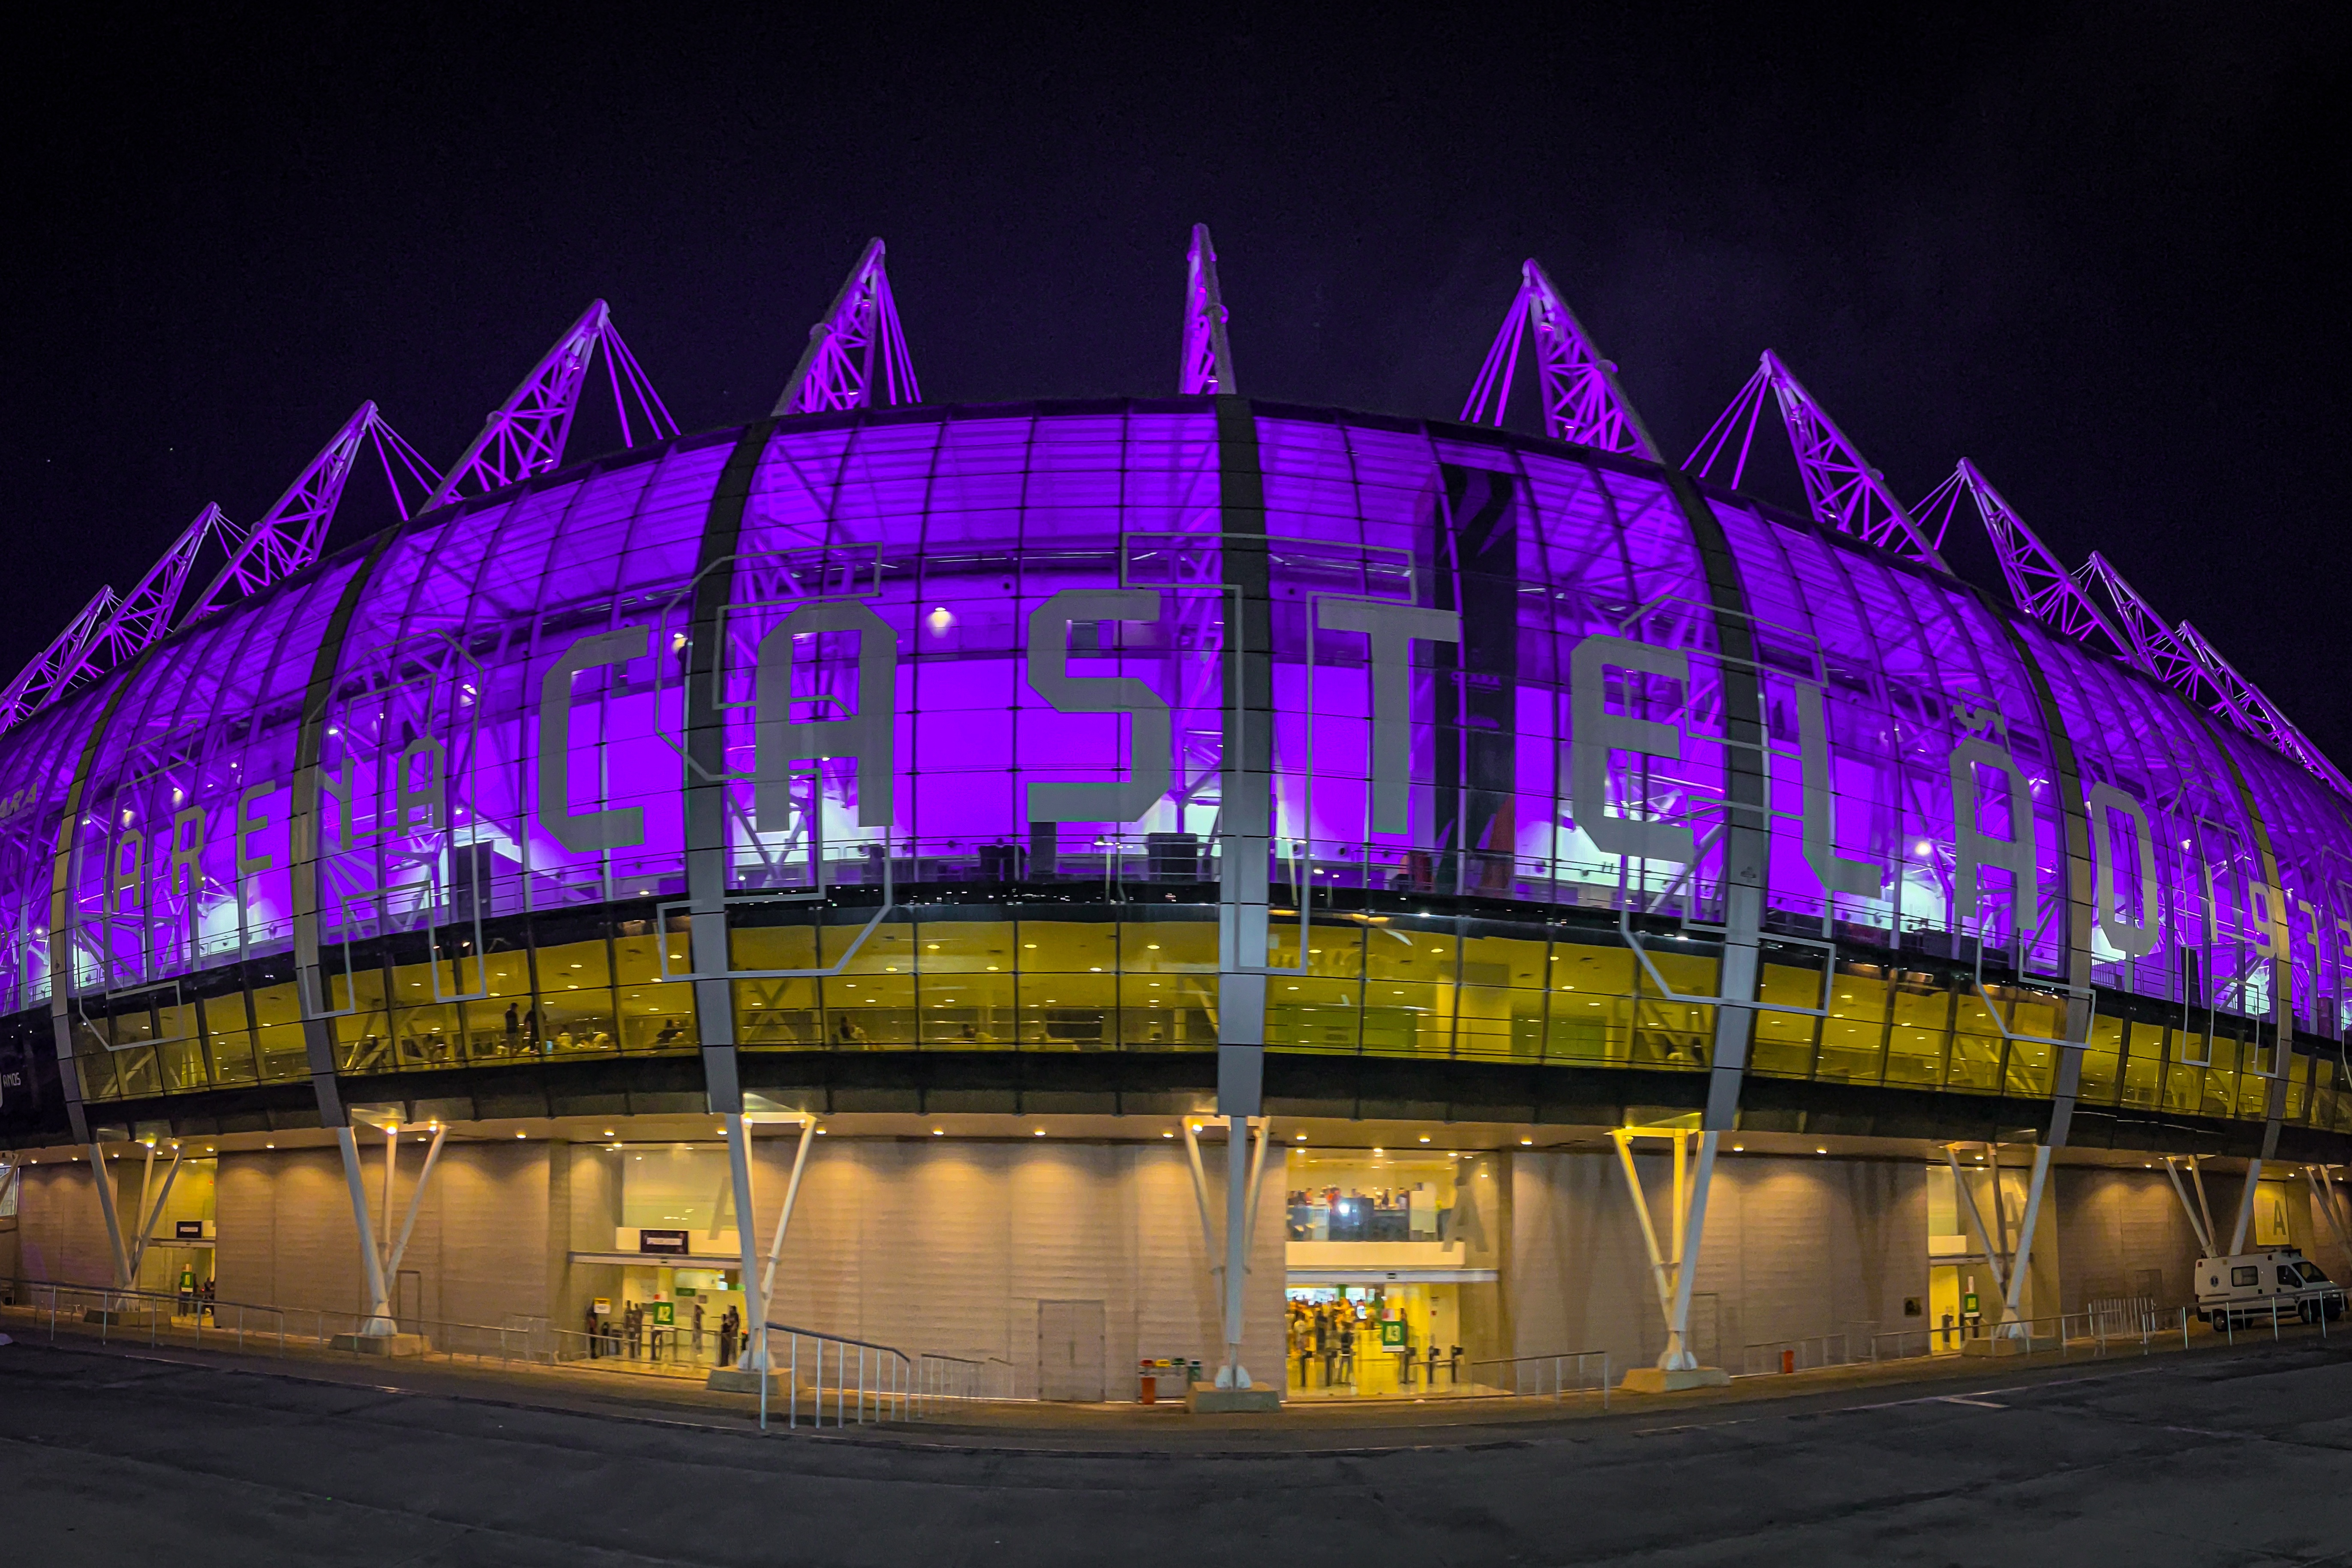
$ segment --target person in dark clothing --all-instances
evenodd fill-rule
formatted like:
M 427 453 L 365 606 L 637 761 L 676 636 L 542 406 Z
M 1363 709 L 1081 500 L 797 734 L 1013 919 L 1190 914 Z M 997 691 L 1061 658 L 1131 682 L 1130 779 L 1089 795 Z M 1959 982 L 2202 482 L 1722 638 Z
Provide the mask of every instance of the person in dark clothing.
M 503 1018 L 506 1048 L 509 1055 L 516 1053 L 519 1045 L 520 1029 L 520 1016 L 517 1005 L 509 1003 Z
M 718 1364 L 722 1367 L 732 1366 L 735 1354 L 737 1330 L 740 1320 L 737 1310 L 730 1306 L 722 1316 L 719 1331 L 719 1352 Z
M 593 1301 L 586 1311 L 587 1347 L 589 1359 L 599 1359 L 603 1327 Z

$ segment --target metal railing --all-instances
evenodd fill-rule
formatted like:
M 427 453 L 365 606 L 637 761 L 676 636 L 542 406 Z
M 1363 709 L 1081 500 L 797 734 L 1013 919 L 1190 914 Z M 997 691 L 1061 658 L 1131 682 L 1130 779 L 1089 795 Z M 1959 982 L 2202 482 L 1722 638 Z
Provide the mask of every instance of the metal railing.
M 1597 1389 L 1604 1410 L 1609 1407 L 1611 1393 L 1610 1356 L 1601 1350 L 1472 1361 L 1473 1383 L 1482 1382 L 1479 1368 L 1499 1369 L 1492 1385 L 1516 1396 L 1564 1398 L 1570 1393 L 1586 1394 L 1588 1369 L 1598 1365 Z
M 50 1342 L 57 1341 L 60 1321 L 95 1331 L 99 1343 L 142 1343 L 151 1348 L 179 1344 L 286 1355 L 297 1352 L 333 1355 L 371 1356 L 380 1353 L 363 1347 L 380 1337 L 364 1332 L 371 1321 L 369 1314 L 199 1298 L 180 1292 L 88 1286 L 43 1279 L 20 1279 L 12 1293 L 26 1298 L 16 1309 L 46 1324 Z M 401 1333 L 422 1335 L 430 1346 L 431 1360 L 546 1365 L 553 1360 L 549 1331 L 536 1319 L 492 1325 L 403 1316 L 395 1321 Z
M 917 1357 L 914 1397 L 918 1410 L 926 1410 L 935 1403 L 946 1401 L 1012 1401 L 1019 1397 L 1014 1391 L 1015 1369 L 1012 1363 L 997 1357 L 968 1358 L 925 1352 Z
M 769 1374 L 759 1378 L 760 1426 L 765 1431 L 770 1416 L 771 1384 L 780 1376 L 783 1381 L 788 1428 L 796 1427 L 801 1418 L 803 1394 L 806 1392 L 813 1426 L 824 1427 L 829 1386 L 835 1428 L 872 1421 L 920 1419 L 914 1359 L 896 1348 L 769 1321 L 764 1335 Z M 828 1352 L 832 1363 L 832 1382 L 827 1384 Z
M 1864 1358 L 1855 1354 L 1852 1333 L 1840 1331 L 1819 1335 L 1750 1343 L 1743 1348 L 1743 1374 L 1790 1373 L 1852 1364 Z
M 2331 1286 L 2315 1296 L 2297 1300 L 2294 1312 L 2282 1316 L 2282 1299 L 2273 1296 L 2263 1307 L 2226 1304 L 2211 1310 L 2207 1321 L 2232 1345 L 2236 1331 L 2242 1326 L 2250 1329 L 2267 1322 L 2274 1342 L 2280 1337 L 2283 1323 L 2292 1322 L 2299 1326 L 2315 1322 L 2322 1339 L 2328 1338 L 2330 1317 L 2343 1313 L 2347 1297 L 2341 1288 Z M 2336 1312 L 2327 1310 L 2332 1302 Z

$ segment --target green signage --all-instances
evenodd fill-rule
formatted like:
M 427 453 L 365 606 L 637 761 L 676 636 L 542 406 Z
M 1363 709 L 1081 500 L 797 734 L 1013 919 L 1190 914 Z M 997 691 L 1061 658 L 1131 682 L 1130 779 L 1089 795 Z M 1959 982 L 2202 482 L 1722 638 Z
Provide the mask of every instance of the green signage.
M 1381 1339 L 1383 1349 L 1402 1349 L 1407 1346 L 1406 1330 L 1408 1326 L 1402 1321 L 1383 1321 L 1381 1324 Z
M 675 1308 L 673 1303 L 664 1301 L 652 1303 L 653 1323 L 656 1326 L 672 1326 L 675 1321 Z
M 1964 1294 L 1962 1300 L 1962 1313 L 1969 1316 L 1980 1315 L 1979 1297 L 1976 1292 L 1971 1291 Z

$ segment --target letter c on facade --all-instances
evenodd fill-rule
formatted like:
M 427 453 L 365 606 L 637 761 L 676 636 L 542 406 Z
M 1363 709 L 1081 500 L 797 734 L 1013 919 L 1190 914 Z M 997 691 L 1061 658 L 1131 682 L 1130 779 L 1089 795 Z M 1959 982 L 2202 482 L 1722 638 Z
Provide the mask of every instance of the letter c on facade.
M 577 853 L 595 853 L 645 843 L 644 811 L 635 806 L 574 813 L 571 807 L 568 786 L 572 677 L 582 671 L 641 658 L 649 650 L 649 627 L 640 625 L 606 633 L 587 635 L 574 641 L 542 679 L 538 714 L 537 783 L 539 817 L 549 833 L 563 848 Z

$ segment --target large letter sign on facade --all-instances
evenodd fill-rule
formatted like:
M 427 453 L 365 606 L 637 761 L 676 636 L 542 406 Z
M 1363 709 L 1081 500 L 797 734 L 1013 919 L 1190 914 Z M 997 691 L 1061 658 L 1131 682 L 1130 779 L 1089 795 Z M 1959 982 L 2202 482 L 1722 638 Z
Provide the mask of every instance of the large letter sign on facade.
M 575 813 L 571 809 L 568 784 L 572 679 L 580 671 L 642 658 L 647 651 L 650 629 L 643 625 L 587 636 L 574 641 L 542 679 L 538 714 L 537 793 L 541 823 L 560 846 L 576 853 L 593 853 L 639 845 L 645 841 L 643 809 L 635 806 Z
M 2038 908 L 2037 871 L 2031 799 L 2022 773 L 2008 752 L 1989 741 L 1974 738 L 1955 744 L 1949 758 L 1954 827 L 1954 930 L 1979 919 L 1979 871 L 1989 867 L 2008 872 L 2011 886 L 2011 939 L 2021 942 L 2034 931 Z M 1983 833 L 1979 819 L 1978 766 L 1999 771 L 2004 779 L 2002 837 Z
M 1696 857 L 1695 835 L 1687 826 L 1611 816 L 1607 808 L 1608 758 L 1612 751 L 1624 750 L 1672 760 L 1680 756 L 1680 732 L 1671 724 L 1606 711 L 1606 672 L 1610 668 L 1687 680 L 1687 658 L 1681 651 L 1654 647 L 1618 637 L 1593 634 L 1579 642 L 1572 656 L 1571 699 L 1574 727 L 1570 807 L 1576 823 L 1601 852 L 1687 865 Z
M 1371 832 L 1402 833 L 1408 830 L 1411 739 L 1411 681 L 1410 642 L 1414 639 L 1459 645 L 1463 637 L 1459 612 L 1418 607 L 1391 602 L 1326 599 L 1317 602 L 1316 623 L 1319 628 L 1363 633 L 1370 641 L 1372 724 L 1370 756 Z
M 1834 813 L 1835 807 L 1822 689 L 1805 681 L 1795 686 L 1802 765 L 1802 852 L 1807 862 L 1827 892 L 1876 898 L 1884 892 L 1885 872 L 1880 864 L 1842 857 L 1835 852 Z
M 2095 908 L 2097 929 L 2109 945 L 2126 957 L 2143 957 L 2156 949 L 2159 936 L 2160 898 L 2155 847 L 2149 821 L 2140 804 L 2112 785 L 2099 783 L 2087 792 L 2096 891 Z M 2117 895 L 2111 813 L 2121 813 L 2131 824 L 2138 864 L 2139 916 L 2135 921 Z
M 1071 625 L 1110 620 L 1156 623 L 1161 612 L 1158 590 L 1067 589 L 1055 594 L 1030 615 L 1027 631 L 1027 679 L 1032 689 L 1063 713 L 1125 713 L 1130 716 L 1130 741 L 1124 781 L 1033 782 L 1026 790 L 1026 814 L 1029 823 L 1130 822 L 1143 818 L 1168 792 L 1173 722 L 1166 702 L 1142 680 L 1129 678 L 1075 678 L 1067 670 L 1067 629 Z
M 755 818 L 761 832 L 787 828 L 793 812 L 790 764 L 828 757 L 853 756 L 856 759 L 857 826 L 888 827 L 894 824 L 894 786 L 897 646 L 893 630 L 869 605 L 853 599 L 809 603 L 794 610 L 760 641 L 757 653 Z M 795 720 L 791 711 L 793 705 L 838 700 L 793 692 L 794 638 L 830 632 L 856 634 L 856 712 L 844 718 Z

